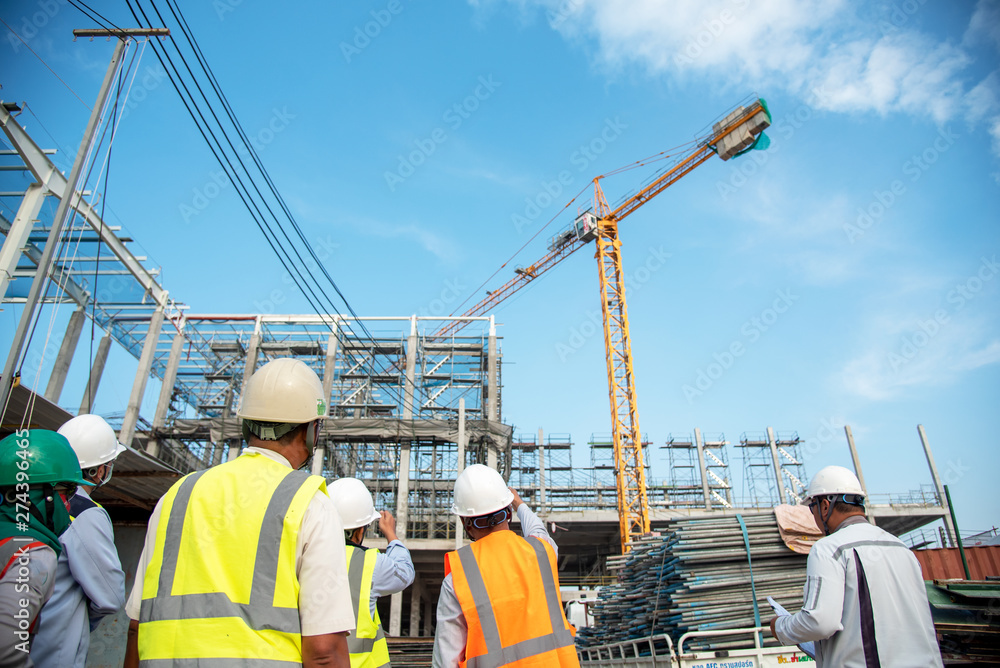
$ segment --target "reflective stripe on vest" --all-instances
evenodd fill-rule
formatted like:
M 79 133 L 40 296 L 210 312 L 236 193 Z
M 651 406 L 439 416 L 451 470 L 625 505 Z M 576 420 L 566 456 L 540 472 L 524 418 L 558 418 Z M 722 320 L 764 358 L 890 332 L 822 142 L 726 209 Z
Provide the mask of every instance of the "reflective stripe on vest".
M 285 535 L 286 514 L 300 519 L 315 491 L 324 489 L 324 481 L 303 471 L 294 471 L 259 454 L 242 456 L 233 462 L 185 477 L 165 499 L 166 525 L 162 516 L 155 550 L 159 550 L 159 572 L 147 572 L 144 577 L 144 594 L 139 613 L 141 666 L 221 666 L 236 665 L 269 666 L 301 665 L 300 636 L 301 629 L 298 608 L 276 605 L 277 587 L 282 582 L 282 602 L 296 599 L 294 571 L 288 574 L 288 548 L 295 545 L 294 534 Z M 247 535 L 244 545 L 232 545 L 236 567 L 252 568 L 248 592 L 231 591 L 234 572 L 226 573 L 227 562 L 219 560 L 220 577 L 187 556 L 182 560 L 182 538 L 185 534 L 185 517 L 198 481 L 209 472 L 217 476 L 222 489 L 232 489 L 234 478 L 265 491 L 247 504 L 253 517 L 261 517 L 260 531 L 254 539 Z M 213 632 L 220 638 L 227 638 L 235 656 L 212 656 L 214 641 L 204 635 Z M 198 494 L 198 502 L 202 507 L 215 501 L 212 486 Z M 197 582 L 220 587 L 215 591 L 194 593 L 184 592 Z M 197 547 L 197 536 L 189 535 L 183 545 L 186 554 Z M 176 587 L 181 593 L 174 594 L 179 561 L 186 579 Z M 211 547 L 224 551 L 229 546 L 213 541 Z M 239 518 L 227 519 L 222 514 L 223 522 L 239 522 Z M 243 499 L 232 500 L 225 496 L 230 503 L 244 504 Z M 156 557 L 150 561 L 150 571 L 157 566 Z M 198 640 L 188 639 L 188 635 L 203 634 Z M 221 521 L 210 513 L 208 521 Z M 194 533 L 203 522 L 188 530 Z M 233 600 L 234 595 L 246 601 Z M 181 657 L 170 657 L 175 651 Z
M 358 548 L 352 545 L 346 545 L 349 570 L 349 580 L 356 623 L 356 629 L 348 634 L 347 642 L 352 668 L 381 668 L 390 664 L 387 643 L 376 607 L 374 618 L 371 613 L 371 589 L 378 550 Z
M 485 655 L 467 658 L 467 668 L 496 668 L 540 654 L 574 645 L 574 639 L 570 630 L 565 626 L 559 594 L 547 552 L 539 539 L 532 537 L 527 540 L 535 552 L 544 588 L 544 593 L 553 632 L 546 635 L 528 639 L 506 647 L 502 646 L 500 635 L 492 603 L 471 545 L 467 545 L 457 551 L 462 567 L 464 576 L 473 597 L 487 650 Z

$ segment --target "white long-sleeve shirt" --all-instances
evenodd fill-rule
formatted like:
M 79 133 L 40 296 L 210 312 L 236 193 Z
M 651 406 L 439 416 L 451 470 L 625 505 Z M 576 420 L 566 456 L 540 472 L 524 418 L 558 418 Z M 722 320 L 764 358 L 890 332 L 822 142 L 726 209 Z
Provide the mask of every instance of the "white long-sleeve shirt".
M 860 518 L 846 521 L 836 532 L 818 541 L 811 550 L 807 562 L 807 575 L 801 611 L 793 615 L 779 617 L 775 623 L 776 636 L 784 644 L 790 645 L 816 640 L 816 660 L 818 667 L 866 668 L 865 643 L 875 644 L 881 668 L 942 667 L 942 662 L 919 565 L 913 554 L 898 538 Z
M 432 666 L 436 668 L 457 668 L 466 648 L 468 636 L 468 627 L 455 592 L 451 574 L 445 576 L 442 583 L 437 608 L 437 621 Z M 558 558 L 558 548 L 547 532 L 544 523 L 523 503 L 517 508 L 517 515 L 521 525 L 521 533 L 526 538 L 533 536 L 550 543 Z

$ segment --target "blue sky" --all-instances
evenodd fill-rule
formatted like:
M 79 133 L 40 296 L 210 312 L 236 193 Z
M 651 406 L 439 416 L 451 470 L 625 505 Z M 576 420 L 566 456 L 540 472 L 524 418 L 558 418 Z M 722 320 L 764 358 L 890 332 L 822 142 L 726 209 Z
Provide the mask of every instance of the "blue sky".
M 901 493 L 930 482 L 915 425 L 924 424 L 942 474 L 950 484 L 963 530 L 1000 525 L 993 483 L 999 465 L 1000 325 L 1000 2 L 893 2 L 533 0 L 436 3 L 376 2 L 274 5 L 221 0 L 180 3 L 223 89 L 305 232 L 357 312 L 366 315 L 448 314 L 477 288 L 595 176 L 691 140 L 737 102 L 754 93 L 767 99 L 774 116 L 771 148 L 728 163 L 712 159 L 621 223 L 642 430 L 658 445 L 695 427 L 737 441 L 742 431 L 796 431 L 811 444 L 806 470 L 850 462 L 841 425 L 852 425 L 871 492 Z M 107 204 L 153 265 L 162 266 L 162 284 L 195 312 L 310 312 L 229 187 L 215 184 L 218 167 L 149 49 L 145 51 L 112 155 Z M 497 311 L 504 352 L 503 417 L 521 432 L 571 433 L 577 443 L 610 430 L 595 261 L 584 249 Z M 0 15 L 88 105 L 95 97 L 112 48 L 103 41 L 72 40 L 71 29 L 95 25 L 75 8 L 59 0 L 3 3 Z M 31 105 L 19 119 L 43 146 L 76 150 L 89 110 L 3 26 L 0 97 Z M 108 413 L 124 409 L 136 363 L 119 350 L 95 408 Z M 485 287 L 495 287 L 545 253 L 546 240 L 571 218 L 564 213 Z M 650 173 L 637 169 L 602 181 L 609 201 L 636 188 Z M 123 3 L 102 3 L 100 10 L 119 25 L 135 25 Z M 653 449 L 654 477 L 667 476 L 665 455 Z M 6 309 L 0 342 L 10 339 L 16 321 Z M 77 397 L 83 381 L 72 377 L 63 398 Z M 143 415 L 152 415 L 156 389 L 148 389 Z M 55 160 L 68 171 L 71 158 L 61 153 Z M 590 464 L 580 449 L 575 464 Z

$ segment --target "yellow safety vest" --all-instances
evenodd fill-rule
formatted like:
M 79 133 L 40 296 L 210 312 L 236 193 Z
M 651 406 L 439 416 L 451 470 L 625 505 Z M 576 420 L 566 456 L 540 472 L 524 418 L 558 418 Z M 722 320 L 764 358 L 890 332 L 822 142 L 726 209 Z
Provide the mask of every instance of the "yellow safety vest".
M 297 540 L 305 510 L 317 491 L 326 492 L 325 479 L 287 467 L 259 453 L 247 453 L 228 463 L 183 477 L 164 496 L 151 559 L 143 578 L 138 640 L 141 667 L 152 668 L 163 666 L 274 666 L 301 665 L 301 636 L 295 556 Z
M 382 668 L 390 665 L 387 643 L 376 606 L 374 618 L 371 613 L 371 590 L 376 560 L 380 551 L 376 548 L 364 549 L 347 544 L 346 549 L 350 585 L 356 623 L 356 631 L 350 633 L 347 639 L 348 649 L 352 668 Z

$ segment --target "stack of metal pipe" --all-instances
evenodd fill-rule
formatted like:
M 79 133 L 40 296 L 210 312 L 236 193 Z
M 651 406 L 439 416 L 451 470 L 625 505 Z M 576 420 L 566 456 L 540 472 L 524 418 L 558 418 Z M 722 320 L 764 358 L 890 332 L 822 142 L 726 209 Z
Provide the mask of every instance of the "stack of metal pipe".
M 741 527 L 734 516 L 699 519 L 679 519 L 670 521 L 659 532 L 632 543 L 628 554 L 608 558 L 607 568 L 618 576 L 616 583 L 603 589 L 593 609 L 596 624 L 577 633 L 577 644 L 586 647 L 667 633 L 676 640 L 686 632 L 754 627 L 755 621 L 750 573 L 752 569 L 760 620 L 764 625 L 774 615 L 766 600 L 769 595 L 793 612 L 800 607 L 806 567 L 806 556 L 793 552 L 781 540 L 773 513 L 744 517 L 750 549 L 748 556 Z M 722 648 L 734 645 L 732 640 L 717 640 L 700 647 Z

